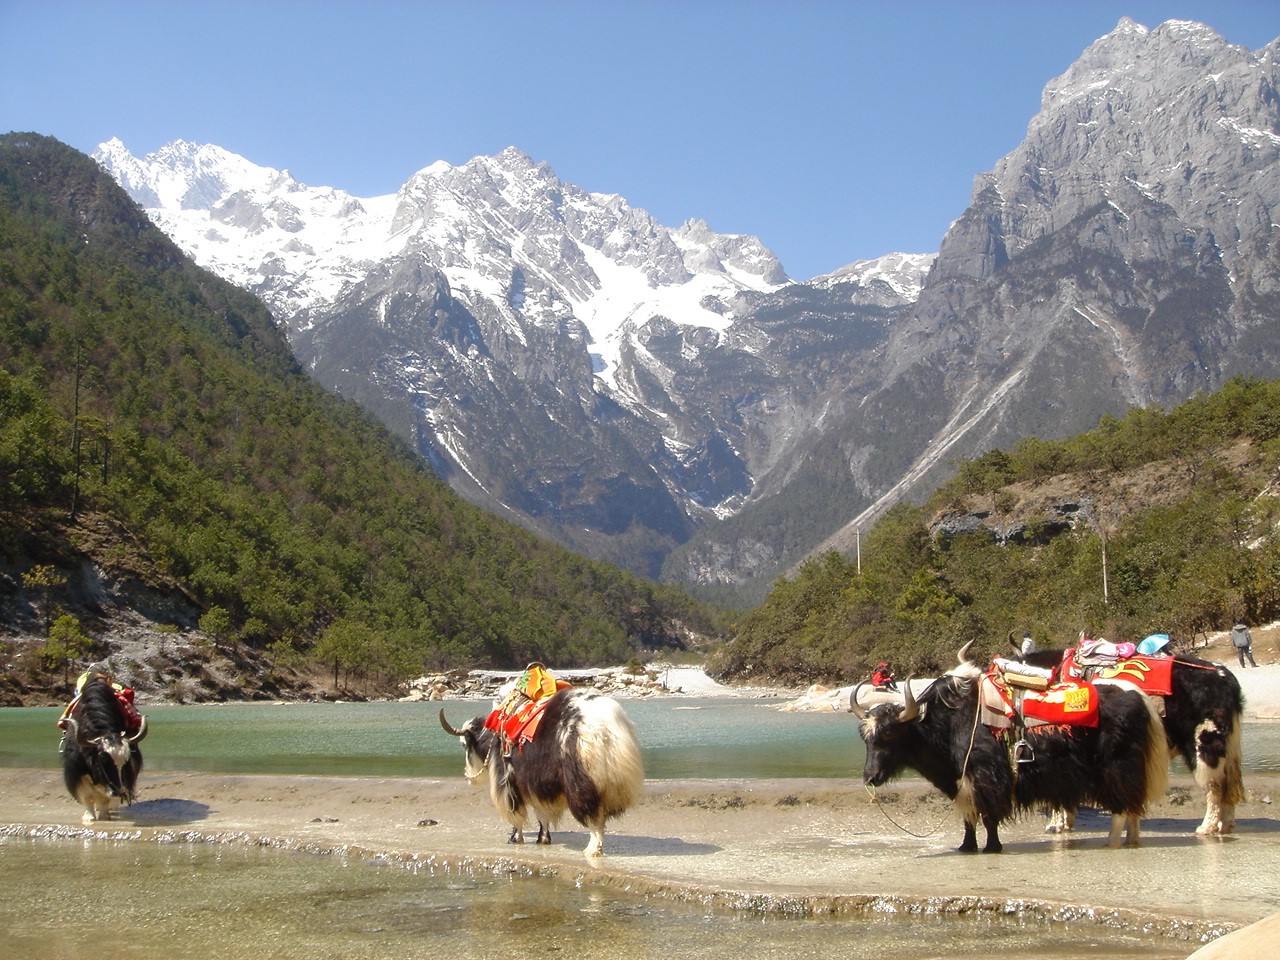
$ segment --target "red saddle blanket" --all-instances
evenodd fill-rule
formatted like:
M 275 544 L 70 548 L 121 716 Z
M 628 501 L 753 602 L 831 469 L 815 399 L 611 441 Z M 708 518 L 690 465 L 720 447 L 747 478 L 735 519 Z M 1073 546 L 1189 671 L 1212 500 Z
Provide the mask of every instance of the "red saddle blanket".
M 496 731 L 506 742 L 517 745 L 532 739 L 537 729 L 550 697 L 544 697 L 537 700 L 527 701 L 509 712 L 502 708 L 494 709 L 486 719 L 484 727 Z
M 1012 688 L 1004 683 L 998 671 L 993 670 L 982 676 L 981 691 L 982 722 L 990 727 L 1007 728 L 1018 718 L 1028 727 L 1050 724 L 1056 725 L 1094 727 L 1098 725 L 1099 712 L 1097 691 L 1091 683 L 1069 679 L 1050 685 L 1043 691 Z
M 1093 684 L 1074 681 L 1065 681 L 1051 686 L 1043 691 L 1027 691 L 1023 694 L 1021 706 L 1024 720 L 1028 726 L 1036 724 L 1047 724 L 1097 727 L 1099 719 L 1098 694 Z
M 1094 673 L 1093 680 L 1124 681 L 1136 687 L 1145 694 L 1156 696 L 1169 696 L 1172 692 L 1172 669 L 1174 661 L 1172 657 L 1155 657 L 1135 656 L 1103 668 Z
M 554 695 L 571 686 L 567 681 L 559 680 L 539 662 L 530 663 L 500 705 L 486 717 L 485 727 L 498 733 L 508 747 L 519 747 L 533 739 L 547 705 Z

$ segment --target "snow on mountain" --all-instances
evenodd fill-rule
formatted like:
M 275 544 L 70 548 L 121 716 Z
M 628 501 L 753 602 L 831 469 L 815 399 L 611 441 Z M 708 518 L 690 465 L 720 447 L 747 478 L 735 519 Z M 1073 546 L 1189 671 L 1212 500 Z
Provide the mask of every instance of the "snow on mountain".
M 822 289 L 831 289 L 843 284 L 855 284 L 859 287 L 866 288 L 878 283 L 883 284 L 905 302 L 914 302 L 918 297 L 928 273 L 936 258 L 936 254 L 913 254 L 897 252 L 872 259 L 856 261 L 831 273 L 812 278 L 807 284 Z
M 457 167 L 440 161 L 415 173 L 394 196 L 359 198 L 333 188 L 301 185 L 287 172 L 256 165 L 219 147 L 176 141 L 139 160 L 116 138 L 101 145 L 94 156 L 195 261 L 262 296 L 282 323 L 317 313 L 363 279 L 375 264 L 411 253 L 431 263 L 446 276 L 454 296 L 471 306 L 498 305 L 516 338 L 527 337 L 526 323 L 573 316 L 584 325 L 603 387 L 611 388 L 625 331 L 658 315 L 682 324 L 723 330 L 733 319 L 721 304 L 744 290 L 768 292 L 790 282 L 775 256 L 754 237 L 716 234 L 701 220 L 670 230 L 616 195 L 592 194 L 560 181 L 548 165 L 536 163 L 514 147 Z
M 894 254 L 855 263 L 806 283 L 790 283 L 774 256 L 755 237 L 717 234 L 698 219 L 670 229 L 617 195 L 586 193 L 513 148 L 457 166 L 438 162 L 415 173 L 393 197 L 364 198 L 304 184 L 216 148 L 176 142 L 140 160 L 111 140 L 95 156 L 198 262 L 262 296 L 288 330 L 295 351 L 321 383 L 373 409 L 463 494 L 588 554 L 664 580 L 758 590 L 814 549 L 847 548 L 863 525 L 901 498 L 915 499 L 948 473 L 954 460 L 1030 437 L 1065 437 L 1137 405 L 1170 405 L 1238 375 L 1274 376 L 1280 362 L 1276 315 L 1280 180 L 1280 38 L 1253 54 L 1199 24 L 1171 21 L 1150 30 L 1125 17 L 1046 88 L 1023 142 L 975 180 L 971 205 L 950 227 L 936 255 Z

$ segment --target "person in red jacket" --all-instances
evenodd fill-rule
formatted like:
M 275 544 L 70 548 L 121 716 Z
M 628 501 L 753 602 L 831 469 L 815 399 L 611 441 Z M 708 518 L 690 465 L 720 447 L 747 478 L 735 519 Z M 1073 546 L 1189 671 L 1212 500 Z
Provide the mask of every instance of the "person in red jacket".
M 886 690 L 895 691 L 898 689 L 896 685 L 896 679 L 892 671 L 887 662 L 879 662 L 871 675 L 871 684 L 878 690 Z

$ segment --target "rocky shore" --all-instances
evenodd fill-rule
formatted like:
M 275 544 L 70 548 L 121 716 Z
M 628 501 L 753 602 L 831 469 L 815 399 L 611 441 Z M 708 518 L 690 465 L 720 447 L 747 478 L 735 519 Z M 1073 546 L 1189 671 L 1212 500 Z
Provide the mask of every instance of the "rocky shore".
M 439 701 L 457 699 L 496 699 L 507 686 L 520 677 L 523 671 L 459 670 L 419 677 L 402 684 L 401 701 Z M 659 669 L 650 668 L 637 673 L 622 667 L 554 671 L 555 676 L 578 687 L 590 687 L 604 694 L 619 698 L 636 698 L 683 692 L 682 688 L 671 688 Z

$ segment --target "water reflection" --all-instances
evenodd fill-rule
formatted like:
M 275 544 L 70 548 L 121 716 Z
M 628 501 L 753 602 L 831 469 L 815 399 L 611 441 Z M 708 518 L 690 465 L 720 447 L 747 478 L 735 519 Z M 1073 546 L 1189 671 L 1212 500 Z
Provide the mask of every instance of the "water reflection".
M 692 904 L 655 902 L 614 890 L 602 892 L 545 877 L 510 875 L 439 875 L 425 869 L 338 856 L 317 856 L 237 845 L 61 840 L 0 837 L 0 928 L 6 932 L 4 956 L 16 960 L 50 960 L 83 954 L 129 960 L 179 955 L 190 960 L 357 958 L 384 960 L 497 958 L 516 955 L 593 957 L 602 960 L 650 960 L 658 949 L 665 959 L 841 957 L 856 960 L 894 956 L 965 958 L 1183 958 L 1193 946 L 1088 927 L 1020 921 L 1017 917 L 979 919 L 881 914 L 807 918 L 707 910 Z

